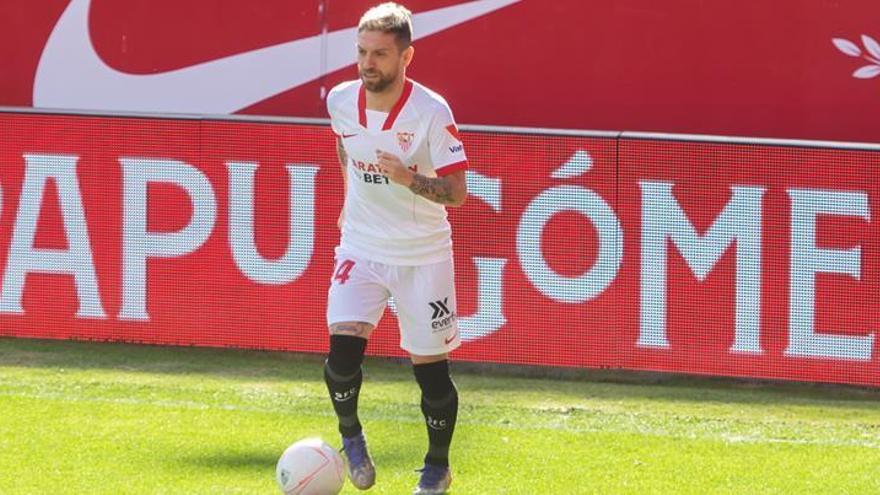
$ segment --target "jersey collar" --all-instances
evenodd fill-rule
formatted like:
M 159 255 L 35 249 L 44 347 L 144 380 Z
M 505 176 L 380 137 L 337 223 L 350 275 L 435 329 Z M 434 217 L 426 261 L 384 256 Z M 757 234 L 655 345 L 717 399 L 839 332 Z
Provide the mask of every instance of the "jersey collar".
M 389 113 L 383 125 L 382 130 L 386 131 L 391 129 L 397 118 L 411 95 L 413 88 L 413 82 L 406 78 L 402 94 Z M 358 110 L 359 122 L 362 127 L 367 128 L 366 105 L 365 86 L 361 83 L 358 96 Z

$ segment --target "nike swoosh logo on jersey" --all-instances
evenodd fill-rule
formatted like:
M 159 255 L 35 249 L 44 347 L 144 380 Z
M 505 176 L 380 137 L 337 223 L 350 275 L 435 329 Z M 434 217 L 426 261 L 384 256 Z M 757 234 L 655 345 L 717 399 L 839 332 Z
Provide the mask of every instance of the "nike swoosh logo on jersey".
M 353 137 L 358 135 L 356 134 L 344 134 L 343 132 L 342 137 L 344 139 L 350 138 Z
M 33 106 L 49 108 L 82 108 L 106 110 L 209 114 L 224 114 L 233 113 L 277 94 L 300 86 L 355 63 L 356 54 L 352 45 L 356 37 L 356 27 L 304 38 L 157 74 L 135 75 L 116 70 L 104 63 L 96 52 L 89 33 L 88 19 L 90 0 L 72 0 L 60 18 L 49 37 L 38 64 L 33 88 Z M 426 37 L 522 0 L 477 0 L 465 3 L 415 14 L 416 39 Z M 321 59 L 322 43 L 327 54 L 326 61 Z M 298 70 L 289 70 L 294 63 Z
M 458 333 L 457 330 L 451 337 L 444 339 L 444 341 L 446 345 L 450 344 L 456 337 Z

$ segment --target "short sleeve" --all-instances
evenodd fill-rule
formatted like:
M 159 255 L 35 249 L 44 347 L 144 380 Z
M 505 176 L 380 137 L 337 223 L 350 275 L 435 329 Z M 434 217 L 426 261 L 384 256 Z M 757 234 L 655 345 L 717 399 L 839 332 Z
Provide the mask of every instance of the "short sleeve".
M 467 160 L 457 126 L 450 110 L 447 105 L 438 105 L 431 121 L 428 138 L 431 157 L 434 169 L 438 176 L 443 176 L 461 170 L 467 169 Z
M 339 127 L 339 119 L 337 113 L 337 108 L 339 96 L 340 96 L 338 91 L 334 89 L 329 92 L 326 99 L 326 105 L 328 116 L 329 114 L 331 129 L 336 136 L 342 136 L 342 131 Z

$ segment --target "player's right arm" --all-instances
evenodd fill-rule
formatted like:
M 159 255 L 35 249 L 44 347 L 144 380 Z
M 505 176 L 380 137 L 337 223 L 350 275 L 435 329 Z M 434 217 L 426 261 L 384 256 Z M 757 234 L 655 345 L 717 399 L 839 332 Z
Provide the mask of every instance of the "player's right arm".
M 337 146 L 337 154 L 341 169 L 341 172 L 343 180 L 343 204 L 337 223 L 337 227 L 341 229 L 344 221 L 345 209 L 345 199 L 347 195 L 347 168 L 348 157 L 343 144 L 341 136 L 337 136 L 336 140 Z
M 339 99 L 348 83 L 343 83 L 333 88 L 327 95 L 326 104 L 327 112 L 330 118 L 330 122 L 331 128 L 336 137 L 336 150 L 341 169 L 343 181 L 343 204 L 337 222 L 337 227 L 341 230 L 345 217 L 345 199 L 347 195 L 347 168 L 348 156 L 344 146 L 342 135 L 344 130 L 340 125 L 339 104 Z

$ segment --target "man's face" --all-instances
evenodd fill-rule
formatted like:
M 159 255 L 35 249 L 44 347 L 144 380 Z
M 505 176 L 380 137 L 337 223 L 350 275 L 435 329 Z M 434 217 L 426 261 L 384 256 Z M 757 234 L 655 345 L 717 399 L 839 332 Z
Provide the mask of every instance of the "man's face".
M 401 51 L 398 45 L 394 34 L 377 31 L 363 31 L 358 34 L 357 48 L 358 52 L 357 60 L 360 78 L 368 91 L 379 93 L 387 89 L 399 76 L 409 62 L 411 48 Z

